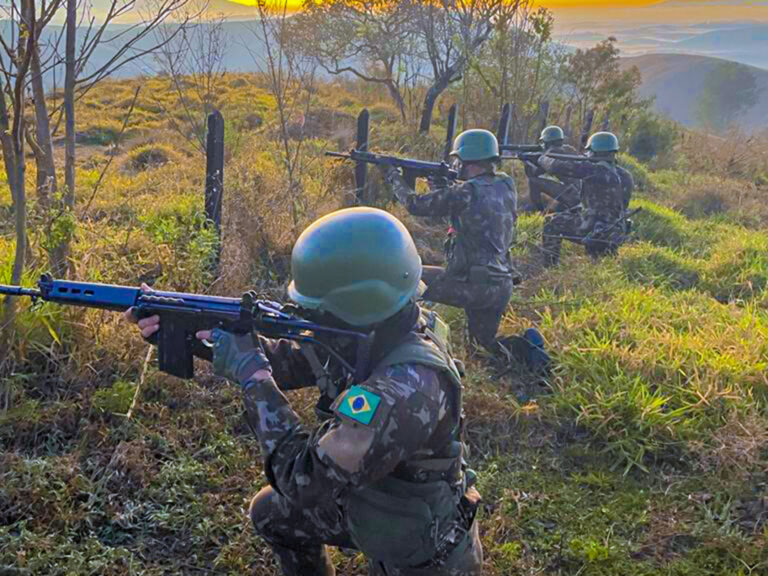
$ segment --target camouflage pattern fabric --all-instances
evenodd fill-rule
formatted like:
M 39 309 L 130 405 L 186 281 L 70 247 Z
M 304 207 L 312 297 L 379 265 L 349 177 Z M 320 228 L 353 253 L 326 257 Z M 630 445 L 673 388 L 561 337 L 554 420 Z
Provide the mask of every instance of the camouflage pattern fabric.
M 621 180 L 622 188 L 622 194 L 624 206 L 624 209 L 627 210 L 634 190 L 634 180 L 632 175 L 628 170 L 618 165 L 616 168 Z
M 436 302 L 465 309 L 468 333 L 481 345 L 492 353 L 496 353 L 496 334 L 513 292 L 513 279 L 502 279 L 496 283 L 482 284 L 475 284 L 459 279 L 445 271 L 443 267 L 423 266 L 422 280 L 428 287 L 422 298 L 430 302 Z
M 581 206 L 573 211 L 552 215 L 544 225 L 542 246 L 546 265 L 553 265 L 559 262 L 561 242 L 565 239 L 587 245 L 589 254 L 596 256 L 615 249 L 611 238 L 602 238 L 604 230 L 610 229 L 609 235 L 623 231 L 616 224 L 624 215 L 625 184 L 615 164 L 608 162 L 584 162 L 553 159 L 544 154 L 539 160 L 539 166 L 546 171 L 562 178 L 577 178 L 582 180 Z
M 573 178 L 560 178 L 556 180 L 546 177 L 544 171 L 533 163 L 524 162 L 525 172 L 528 178 L 530 209 L 543 212 L 547 207 L 547 203 L 542 194 L 551 197 L 555 202 L 555 210 L 562 213 L 579 205 L 581 192 L 581 181 Z M 570 145 L 563 145 L 548 148 L 552 153 L 578 155 L 578 151 Z
M 503 173 L 487 173 L 465 182 L 452 184 L 425 194 L 416 194 L 410 188 L 395 168 L 386 171 L 386 177 L 395 195 L 413 215 L 428 217 L 450 217 L 454 233 L 448 254 L 447 273 L 466 278 L 472 266 L 485 266 L 494 272 L 511 273 L 513 269 L 509 257 L 509 249 L 514 241 L 517 213 L 517 194 L 514 180 Z
M 368 380 L 351 389 L 356 391 L 355 403 L 343 402 L 352 391 L 348 390 L 334 404 L 335 417 L 314 431 L 306 429 L 272 377 L 248 386 L 244 395 L 248 421 L 260 442 L 265 473 L 271 485 L 257 495 L 250 507 L 255 529 L 273 548 L 280 561 L 284 574 L 305 576 L 335 574 L 324 549 L 325 544 L 353 548 L 345 513 L 356 490 L 395 474 L 413 458 L 418 460 L 443 457 L 453 442 L 460 407 L 451 405 L 458 401 L 450 392 L 452 384 L 436 369 L 420 365 L 402 364 L 375 370 Z M 474 575 L 480 573 L 480 541 L 468 537 L 468 545 L 457 549 L 442 566 L 422 572 L 386 564 L 386 574 Z M 308 362 L 294 347 L 283 342 L 272 343 L 261 339 L 267 354 L 274 363 L 274 377 L 304 375 L 304 386 L 314 382 Z
M 589 255 L 596 257 L 615 253 L 619 245 L 625 241 L 624 226 L 615 222 L 606 222 L 585 220 L 582 213 L 578 211 L 554 214 L 546 222 L 543 229 L 542 249 L 544 253 L 545 264 L 550 267 L 559 263 L 562 240 L 567 240 L 579 244 L 584 245 Z
M 615 164 L 610 162 L 588 162 L 553 159 L 544 154 L 538 161 L 539 166 L 549 173 L 561 178 L 574 178 L 582 181 L 581 202 L 584 220 L 588 222 L 603 222 L 613 223 L 620 219 L 624 211 L 624 190 L 621 177 Z

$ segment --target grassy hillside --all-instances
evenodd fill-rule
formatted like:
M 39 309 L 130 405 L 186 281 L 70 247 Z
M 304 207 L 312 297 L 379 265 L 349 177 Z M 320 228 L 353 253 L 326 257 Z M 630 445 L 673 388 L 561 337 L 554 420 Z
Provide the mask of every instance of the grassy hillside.
M 463 314 L 444 307 L 460 355 L 467 360 L 466 402 L 470 463 L 479 472 L 484 504 L 481 522 L 488 574 L 742 576 L 768 574 L 768 251 L 765 157 L 739 159 L 737 165 L 704 148 L 682 143 L 675 167 L 656 172 L 625 158 L 639 183 L 635 240 L 616 257 L 595 263 L 568 245 L 560 268 L 543 272 L 538 262 L 542 217 L 522 215 L 515 252 L 528 278 L 515 295 L 502 329 L 513 334 L 534 323 L 540 326 L 558 366 L 547 383 L 517 372 L 499 376 L 463 345 Z M 147 364 L 148 346 L 114 314 L 41 306 L 21 313 L 20 364 L 5 383 L 12 386 L 9 410 L 0 419 L 0 573 L 62 575 L 275 574 L 274 563 L 265 545 L 254 537 L 245 515 L 250 497 L 264 484 L 257 445 L 244 423 L 238 390 L 202 372 L 189 383 L 161 374 Z M 77 279 L 132 284 L 147 280 L 162 288 L 234 295 L 253 287 L 280 297 L 287 279 L 286 260 L 297 231 L 310 220 L 350 201 L 351 167 L 327 162 L 320 151 L 349 147 L 358 106 L 372 107 L 374 147 L 426 157 L 440 150 L 440 129 L 430 139 L 411 137 L 375 93 L 354 85 L 321 86 L 307 124 L 312 130 L 300 222 L 292 223 L 277 156 L 274 102 L 254 76 L 230 76 L 218 97 L 228 124 L 221 278 L 214 279 L 208 266 L 217 242 L 202 218 L 202 158 L 172 127 L 184 119 L 164 79 L 146 81 L 121 146 L 111 146 L 134 92 L 131 82 L 116 82 L 90 94 L 80 105 L 79 225 L 73 258 Z M 439 259 L 442 227 L 411 218 L 380 196 L 410 227 L 428 264 Z M 0 242 L 0 282 L 10 277 L 11 222 L 3 215 Z M 45 233 L 31 235 L 34 262 L 27 281 L 44 268 Z M 360 557 L 334 553 L 339 574 L 365 574 Z M 313 392 L 291 393 L 291 401 L 312 422 Z M 88 198 L 109 158 L 114 158 L 87 211 Z M 8 205 L 7 186 L 0 186 L 0 206 Z
M 644 81 L 639 91 L 643 96 L 655 98 L 655 110 L 683 124 L 690 126 L 698 124 L 695 105 L 698 100 L 707 77 L 723 59 L 685 54 L 649 54 L 644 56 L 639 56 L 622 59 L 622 65 L 626 67 L 636 66 L 641 72 Z M 754 77 L 760 96 L 755 105 L 738 119 L 737 125 L 750 133 L 768 129 L 768 119 L 764 111 L 768 108 L 768 70 L 750 66 L 746 67 Z

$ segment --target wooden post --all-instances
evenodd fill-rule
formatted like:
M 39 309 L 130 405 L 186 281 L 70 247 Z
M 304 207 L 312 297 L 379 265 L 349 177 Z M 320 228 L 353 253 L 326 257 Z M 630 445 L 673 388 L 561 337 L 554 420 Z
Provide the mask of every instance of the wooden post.
M 540 105 L 540 113 L 539 134 L 536 135 L 536 141 L 538 141 L 538 137 L 544 129 L 547 127 L 550 108 L 550 104 L 548 100 L 543 100 Z
M 366 204 L 367 196 L 367 164 L 364 162 L 357 162 L 355 168 L 355 201 L 356 205 L 362 205 Z M 357 124 L 357 136 L 355 149 L 362 152 L 368 152 L 369 136 L 369 125 L 370 117 L 368 109 L 363 109 L 358 117 Z
M 457 104 L 453 104 L 449 110 L 446 133 L 446 137 L 443 155 L 443 161 L 449 163 L 451 159 L 450 156 L 453 146 L 453 142 L 456 134 L 458 106 Z
M 509 132 L 512 113 L 512 108 L 510 104 L 506 102 L 503 106 L 497 129 L 497 139 L 500 146 L 503 146 L 507 144 L 509 139 Z
M 216 257 L 216 268 L 218 264 L 221 250 L 221 222 L 223 187 L 224 163 L 224 121 L 220 111 L 216 110 L 208 116 L 207 129 L 206 160 L 205 207 L 206 218 L 214 223 L 219 242 L 219 246 Z

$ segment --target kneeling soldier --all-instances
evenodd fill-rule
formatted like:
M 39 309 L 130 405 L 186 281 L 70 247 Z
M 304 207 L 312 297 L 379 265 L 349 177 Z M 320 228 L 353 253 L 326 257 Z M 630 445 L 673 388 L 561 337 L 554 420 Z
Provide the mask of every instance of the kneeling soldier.
M 590 138 L 587 147 L 587 155 L 600 161 L 564 160 L 549 157 L 546 153 L 535 160 L 542 169 L 561 178 L 576 178 L 582 180 L 581 205 L 570 211 L 552 215 L 544 225 L 542 246 L 546 265 L 551 266 L 559 263 L 562 239 L 566 239 L 584 245 L 590 255 L 595 257 L 615 251 L 623 240 L 624 230 L 626 181 L 616 164 L 616 155 L 619 149 L 618 140 L 614 134 L 600 131 Z
M 325 545 L 361 550 L 369 560 L 372 575 L 480 575 L 483 557 L 474 516 L 479 497 L 463 465 L 462 394 L 460 376 L 449 349 L 446 326 L 435 316 L 422 313 L 414 300 L 421 276 L 421 262 L 409 232 L 395 217 L 377 209 L 355 208 L 336 212 L 317 221 L 300 236 L 293 250 L 290 298 L 305 317 L 331 326 L 368 335 L 367 366 L 356 381 L 349 373 L 338 375 L 317 357 L 324 347 L 308 349 L 306 344 L 269 340 L 254 334 L 239 336 L 219 330 L 198 333 L 198 338 L 213 341 L 213 371 L 242 385 L 248 421 L 260 442 L 268 485 L 253 498 L 249 513 L 257 533 L 272 547 L 286 576 L 334 575 Z M 286 389 L 316 385 L 332 413 L 317 430 L 306 429 L 282 392 Z M 362 365 L 347 335 L 322 342 L 352 365 Z M 139 321 L 143 336 L 150 337 L 160 328 L 157 317 Z
M 427 287 L 423 300 L 465 308 L 469 335 L 493 354 L 498 352 L 497 331 L 511 297 L 516 273 L 510 257 L 510 249 L 514 240 L 517 215 L 517 194 L 514 180 L 505 174 L 495 172 L 499 158 L 499 149 L 496 137 L 486 130 L 468 130 L 456 137 L 451 155 L 459 165 L 460 182 L 420 195 L 410 189 L 396 168 L 385 166 L 381 168 L 396 197 L 412 215 L 428 217 L 443 216 L 451 218 L 452 229 L 446 244 L 447 267 L 425 266 L 423 279 Z

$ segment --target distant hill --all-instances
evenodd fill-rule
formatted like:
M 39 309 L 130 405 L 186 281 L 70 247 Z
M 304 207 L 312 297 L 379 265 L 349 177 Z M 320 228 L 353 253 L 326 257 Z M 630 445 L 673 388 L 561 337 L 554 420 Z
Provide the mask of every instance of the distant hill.
M 636 66 L 641 72 L 643 79 L 641 94 L 647 97 L 655 97 L 656 110 L 685 125 L 693 126 L 697 123 L 696 106 L 706 79 L 723 60 L 709 57 L 679 54 L 651 54 L 623 59 L 621 64 L 625 67 Z M 755 79 L 760 95 L 759 102 L 739 119 L 738 124 L 743 128 L 750 131 L 768 128 L 768 70 L 754 67 L 748 67 Z

